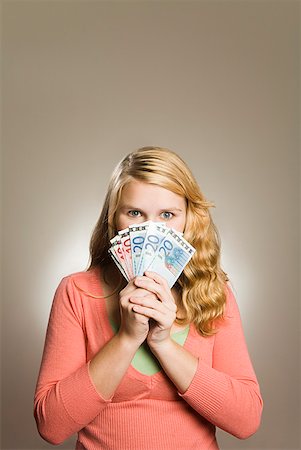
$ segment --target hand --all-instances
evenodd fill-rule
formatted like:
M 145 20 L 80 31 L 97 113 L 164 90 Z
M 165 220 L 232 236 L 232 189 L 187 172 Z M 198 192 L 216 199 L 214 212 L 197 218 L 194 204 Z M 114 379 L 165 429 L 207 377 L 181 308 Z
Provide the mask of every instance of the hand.
M 121 338 L 125 338 L 137 345 L 137 349 L 145 340 L 149 331 L 149 318 L 146 316 L 134 310 L 132 300 L 147 296 L 148 297 L 155 296 L 145 289 L 137 288 L 134 284 L 134 280 L 131 280 L 123 290 L 119 292 L 120 304 L 120 308 L 121 324 L 118 333 Z
M 133 296 L 129 301 L 134 304 L 133 310 L 138 313 L 152 320 L 147 337 L 147 342 L 150 348 L 154 347 L 167 341 L 170 339 L 170 330 L 176 318 L 176 314 L 177 308 L 171 291 L 165 278 L 154 272 L 145 271 L 145 276 L 140 277 L 136 277 L 133 281 L 135 285 L 148 291 L 150 295 L 137 298 Z

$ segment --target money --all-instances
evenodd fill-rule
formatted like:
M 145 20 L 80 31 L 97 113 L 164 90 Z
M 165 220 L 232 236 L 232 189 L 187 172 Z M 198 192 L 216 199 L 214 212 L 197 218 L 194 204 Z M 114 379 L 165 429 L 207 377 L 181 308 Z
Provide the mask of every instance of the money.
M 117 265 L 120 270 L 127 280 L 129 281 L 130 279 L 127 272 L 126 266 L 125 259 L 122 249 L 120 236 L 118 235 L 116 236 L 110 240 L 111 246 L 110 250 L 109 248 L 109 253 L 112 257 L 114 261 Z
M 165 223 L 161 222 L 156 222 L 148 221 L 140 224 L 134 224 L 125 229 L 120 230 L 116 236 L 110 240 L 111 245 L 109 252 L 113 260 L 123 275 L 128 281 L 138 275 L 142 275 L 148 270 L 158 273 L 167 280 L 169 287 L 172 287 L 195 252 L 195 249 L 184 239 L 183 234 L 171 228 L 167 227 Z
M 119 231 L 118 234 L 120 237 L 122 252 L 124 256 L 126 271 L 128 275 L 129 279 L 131 279 L 134 277 L 132 265 L 132 261 L 131 242 L 130 237 L 129 230 L 127 227 L 126 229 Z
M 171 228 L 168 233 L 164 238 L 158 248 L 150 265 L 147 270 L 159 273 L 161 275 L 167 280 L 169 287 L 172 287 L 195 252 L 195 249 L 181 236 L 173 230 Z
M 132 263 L 133 273 L 136 275 L 138 272 L 140 262 L 140 258 L 142 251 L 148 226 L 150 221 L 135 225 L 130 225 L 129 228 L 132 256 Z
M 110 248 L 108 251 L 117 266 L 125 278 L 129 281 L 128 275 L 127 274 L 124 270 L 113 250 Z
M 137 271 L 137 275 L 142 275 L 149 266 L 153 259 L 157 249 L 162 240 L 169 230 L 164 224 L 159 224 L 152 221 L 148 226 L 147 231 L 144 242 L 140 257 L 140 263 Z

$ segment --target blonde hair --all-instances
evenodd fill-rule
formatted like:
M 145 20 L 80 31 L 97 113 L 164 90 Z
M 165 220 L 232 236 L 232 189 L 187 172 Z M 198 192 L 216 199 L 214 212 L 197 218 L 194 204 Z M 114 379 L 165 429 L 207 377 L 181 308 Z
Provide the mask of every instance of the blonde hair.
M 220 266 L 220 239 L 217 229 L 212 220 L 209 210 L 214 204 L 206 200 L 186 163 L 173 151 L 166 148 L 149 146 L 138 149 L 132 152 L 120 161 L 113 172 L 100 216 L 92 234 L 90 245 L 90 253 L 91 263 L 87 270 L 99 265 L 104 270 L 111 265 L 111 259 L 108 254 L 110 244 L 109 240 L 117 233 L 115 214 L 118 207 L 123 187 L 133 179 L 160 186 L 169 190 L 185 198 L 187 203 L 186 222 L 184 233 L 185 239 L 195 247 L 196 251 L 192 258 L 183 271 L 178 280 L 182 296 L 182 304 L 185 313 L 184 317 L 175 321 L 179 324 L 193 323 L 201 335 L 212 335 L 216 330 L 214 325 L 218 319 L 223 317 L 226 299 L 226 283 L 229 279 Z

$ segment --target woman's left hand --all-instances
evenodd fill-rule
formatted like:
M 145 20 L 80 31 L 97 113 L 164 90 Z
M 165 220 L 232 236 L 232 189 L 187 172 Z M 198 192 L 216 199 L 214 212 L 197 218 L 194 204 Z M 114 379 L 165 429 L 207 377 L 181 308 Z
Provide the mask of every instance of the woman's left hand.
M 133 310 L 153 320 L 147 338 L 147 342 L 150 348 L 161 344 L 170 339 L 170 330 L 176 318 L 177 307 L 170 289 L 165 278 L 154 272 L 150 272 L 146 271 L 144 276 L 135 277 L 134 283 L 137 287 L 145 289 L 154 294 L 157 297 L 149 296 L 137 298 L 132 298 L 130 301 L 135 304 Z

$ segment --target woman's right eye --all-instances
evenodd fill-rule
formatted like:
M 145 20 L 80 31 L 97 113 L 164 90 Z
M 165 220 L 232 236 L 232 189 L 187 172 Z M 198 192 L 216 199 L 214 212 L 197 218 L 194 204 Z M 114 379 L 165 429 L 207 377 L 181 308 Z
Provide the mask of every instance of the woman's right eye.
M 141 211 L 135 210 L 131 210 L 127 213 L 131 216 L 134 217 L 139 217 L 141 213 L 139 212 Z

